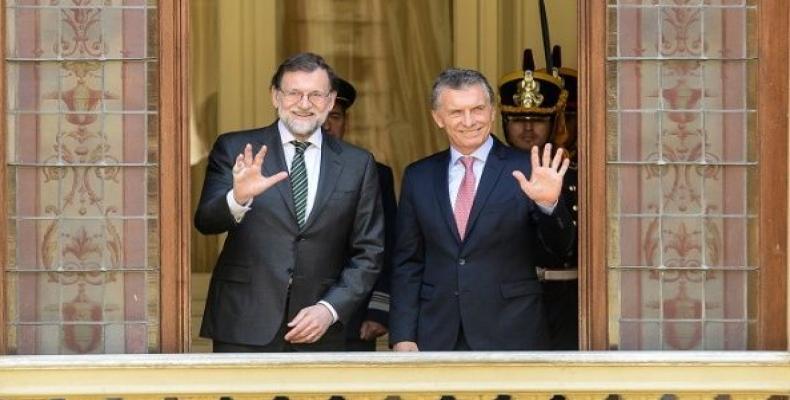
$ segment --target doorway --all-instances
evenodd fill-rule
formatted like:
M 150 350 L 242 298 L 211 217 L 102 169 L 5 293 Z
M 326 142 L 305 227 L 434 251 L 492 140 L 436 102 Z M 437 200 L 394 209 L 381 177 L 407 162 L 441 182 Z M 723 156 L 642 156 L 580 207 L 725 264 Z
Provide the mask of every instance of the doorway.
M 268 125 L 275 117 L 268 93 L 269 79 L 280 60 L 298 51 L 313 51 L 325 57 L 339 75 L 353 83 L 358 97 L 349 112 L 350 125 L 343 139 L 372 151 L 377 160 L 393 168 L 397 190 L 403 169 L 411 162 L 445 148 L 447 141 L 431 120 L 428 100 L 433 79 L 443 69 L 453 65 L 479 69 L 495 87 L 506 73 L 520 69 L 523 48 L 534 48 L 537 67 L 545 66 L 540 37 L 538 1 L 499 0 L 495 2 L 474 0 L 408 1 L 397 2 L 350 0 L 320 1 L 227 1 L 198 0 L 190 2 L 192 86 L 191 146 L 190 150 L 192 209 L 196 207 L 205 170 L 206 157 L 216 136 L 223 132 Z M 203 237 L 193 229 L 191 250 L 192 280 L 192 351 L 208 351 L 211 343 L 197 336 L 211 269 L 222 243 L 222 237 Z M 564 66 L 574 68 L 576 64 L 576 0 L 550 1 L 548 12 L 553 43 L 563 45 Z M 497 120 L 495 133 L 502 138 L 501 125 Z

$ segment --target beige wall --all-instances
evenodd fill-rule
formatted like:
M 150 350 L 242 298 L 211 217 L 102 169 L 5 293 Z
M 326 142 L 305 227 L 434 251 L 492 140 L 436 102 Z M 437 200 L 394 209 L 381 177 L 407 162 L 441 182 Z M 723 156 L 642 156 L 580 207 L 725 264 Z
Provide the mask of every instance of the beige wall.
M 496 89 L 502 76 L 521 68 L 523 49 L 532 48 L 537 69 L 545 67 L 538 0 L 456 0 L 452 3 L 454 8 L 453 35 L 454 62 L 456 66 L 476 69 L 482 72 Z M 577 15 L 576 0 L 547 0 L 546 5 L 551 44 L 562 46 L 563 66 L 571 68 L 577 68 Z M 498 117 L 495 127 L 495 133 L 501 136 L 501 123 Z
M 280 0 L 194 0 L 190 3 L 192 15 L 193 127 L 192 164 L 197 164 L 205 157 L 214 138 L 218 133 L 268 124 L 275 115 L 269 99 L 268 80 L 285 52 L 294 50 L 282 33 L 284 3 Z M 533 49 L 538 67 L 544 65 L 537 0 L 455 0 L 450 2 L 452 9 L 452 64 L 481 70 L 493 85 L 497 85 L 501 76 L 520 67 L 522 50 L 528 47 Z M 577 64 L 576 0 L 547 0 L 546 5 L 550 24 L 552 43 L 562 45 L 564 66 L 575 68 Z M 392 147 L 387 141 L 356 138 L 361 133 L 351 133 L 350 140 L 359 142 L 384 159 L 399 165 L 404 163 L 394 161 L 399 157 L 383 147 Z M 343 58 L 344 51 L 330 58 L 344 75 L 350 75 L 365 68 L 354 63 L 351 57 Z M 312 0 L 310 9 L 331 10 L 352 3 L 347 0 Z M 312 50 L 330 45 L 312 37 L 309 45 Z M 443 143 L 426 143 L 430 146 L 437 146 Z M 426 68 L 425 74 L 434 72 Z M 433 79 L 426 76 L 426 83 Z M 387 110 L 376 110 L 382 114 Z
M 269 79 L 279 60 L 278 51 L 278 0 L 191 0 L 190 4 L 191 32 L 191 67 L 192 71 L 191 98 L 190 159 L 192 167 L 192 196 L 193 212 L 198 201 L 206 166 L 206 158 L 217 135 L 225 132 L 265 125 L 274 120 L 275 114 L 269 95 Z M 192 229 L 192 271 L 210 271 L 224 237 L 200 235 Z
M 537 0 L 488 0 L 400 1 L 314 0 L 286 3 L 282 0 L 191 0 L 190 5 L 191 16 L 192 118 L 191 130 L 192 194 L 193 209 L 198 200 L 204 174 L 206 156 L 217 135 L 223 132 L 265 125 L 275 119 L 268 89 L 271 75 L 286 53 L 309 50 L 323 54 L 339 73 L 356 84 L 361 95 L 351 111 L 351 124 L 347 139 L 372 151 L 377 158 L 393 167 L 397 183 L 404 167 L 414 160 L 445 147 L 447 141 L 430 119 L 427 101 L 432 80 L 440 70 L 451 65 L 479 69 L 496 87 L 501 76 L 520 67 L 523 48 L 532 47 L 538 67 L 544 66 Z M 552 41 L 563 46 L 564 66 L 576 67 L 576 0 L 546 0 Z M 193 233 L 192 261 L 193 271 L 210 271 L 222 240 Z M 496 122 L 495 131 L 501 130 L 501 124 Z
M 532 48 L 537 68 L 545 67 L 539 12 L 539 0 L 454 0 L 454 59 L 457 66 L 480 69 L 492 83 L 496 83 L 502 75 L 520 68 L 522 52 L 526 48 Z M 551 43 L 563 47 L 563 66 L 573 68 L 577 67 L 577 41 L 576 0 L 547 0 L 546 4 Z

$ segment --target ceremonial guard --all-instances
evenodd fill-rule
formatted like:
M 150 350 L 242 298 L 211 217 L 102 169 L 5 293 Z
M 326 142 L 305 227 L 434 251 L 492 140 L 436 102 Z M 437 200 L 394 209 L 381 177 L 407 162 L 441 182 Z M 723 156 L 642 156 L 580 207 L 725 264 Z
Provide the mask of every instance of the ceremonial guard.
M 531 50 L 527 49 L 524 53 L 522 69 L 508 74 L 501 79 L 499 88 L 501 112 L 505 137 L 510 146 L 529 152 L 533 146 L 539 146 L 541 153 L 545 145 L 551 145 L 552 149 L 563 148 L 571 159 L 571 166 L 565 176 L 560 201 L 565 202 L 572 215 L 574 225 L 578 219 L 576 149 L 576 127 L 569 129 L 566 123 L 566 108 L 570 105 L 568 84 L 570 80 L 565 81 L 556 68 L 536 70 Z M 545 246 L 535 246 L 535 264 L 543 281 L 544 302 L 550 330 L 552 350 L 578 350 L 578 271 L 577 246 L 575 242 L 564 254 L 547 251 Z M 575 126 L 575 88 L 574 86 L 573 123 Z M 569 74 L 573 70 L 562 69 Z

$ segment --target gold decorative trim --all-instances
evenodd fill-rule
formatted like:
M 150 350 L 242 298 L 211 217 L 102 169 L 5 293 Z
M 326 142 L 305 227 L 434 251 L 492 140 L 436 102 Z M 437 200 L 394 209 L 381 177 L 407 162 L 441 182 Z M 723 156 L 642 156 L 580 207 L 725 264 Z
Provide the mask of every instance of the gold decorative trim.
M 544 97 L 540 92 L 540 83 L 534 79 L 532 71 L 526 70 L 524 73 L 523 79 L 519 82 L 517 91 L 513 96 L 514 103 L 524 108 L 533 108 L 538 107 L 544 102 Z
M 562 83 L 561 79 L 557 78 L 550 74 L 544 71 L 538 70 L 536 71 L 532 71 L 533 78 L 540 81 L 544 81 L 554 83 L 557 87 L 561 87 Z M 523 79 L 524 75 L 524 71 L 514 71 L 507 74 L 500 79 L 499 86 L 500 87 L 506 83 L 514 80 Z
M 560 111 L 564 111 L 568 96 L 568 91 L 563 89 L 561 92 L 556 105 L 552 107 L 537 107 L 527 108 L 520 106 L 503 105 L 500 99 L 499 103 L 500 111 L 507 114 L 554 114 Z

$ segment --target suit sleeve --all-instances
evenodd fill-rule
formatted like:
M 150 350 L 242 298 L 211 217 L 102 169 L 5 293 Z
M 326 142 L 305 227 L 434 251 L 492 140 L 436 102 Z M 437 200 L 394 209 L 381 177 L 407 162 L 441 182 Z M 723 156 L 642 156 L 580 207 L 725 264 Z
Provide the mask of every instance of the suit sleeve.
M 534 207 L 533 218 L 537 221 L 538 227 L 538 239 L 546 250 L 555 254 L 567 254 L 575 244 L 576 232 L 576 227 L 573 223 L 573 219 L 566 202 L 561 196 L 552 214 L 548 215 L 538 209 L 538 206 Z
M 389 328 L 391 345 L 404 341 L 417 341 L 417 336 L 419 301 L 419 293 L 425 265 L 424 237 L 417 218 L 414 200 L 415 196 L 415 190 L 409 169 L 407 169 L 403 181 L 401 197 L 397 218 L 395 247 L 393 254 L 393 269 L 391 277 L 391 298 L 390 323 Z
M 392 269 L 392 257 L 395 234 L 395 226 L 396 222 L 397 206 L 394 189 L 394 180 L 391 168 L 381 165 L 378 169 L 381 192 L 382 206 L 384 214 L 384 223 L 385 233 L 383 267 L 378 279 L 375 284 L 365 319 L 377 322 L 385 326 L 389 325 L 390 294 L 390 277 Z
M 229 208 L 226 197 L 228 192 L 233 188 L 232 168 L 235 161 L 235 156 L 226 140 L 220 135 L 209 155 L 207 169 L 200 200 L 194 218 L 195 227 L 203 234 L 217 234 L 225 232 L 236 226 L 236 222 Z
M 323 299 L 331 304 L 336 311 L 341 322 L 347 324 L 352 315 L 363 303 L 372 289 L 381 270 L 384 250 L 384 220 L 379 191 L 379 186 L 376 168 L 372 156 L 368 156 L 356 209 L 349 241 L 349 258 L 348 263 L 344 268 L 339 281 L 327 291 Z

